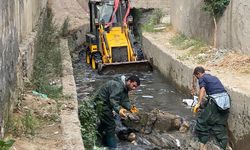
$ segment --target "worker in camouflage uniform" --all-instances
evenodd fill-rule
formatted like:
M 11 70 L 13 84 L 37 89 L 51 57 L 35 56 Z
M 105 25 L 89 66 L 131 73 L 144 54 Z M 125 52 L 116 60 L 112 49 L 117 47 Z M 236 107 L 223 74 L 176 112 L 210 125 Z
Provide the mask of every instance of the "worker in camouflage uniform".
M 226 126 L 229 113 L 230 103 L 230 98 L 224 87 L 221 82 L 218 78 L 209 74 L 205 73 L 205 69 L 202 67 L 196 67 L 194 70 L 193 75 L 198 79 L 199 85 L 199 91 L 198 102 L 194 108 L 194 112 L 200 111 L 198 115 L 197 122 L 195 129 L 196 132 L 199 140 L 201 142 L 200 149 L 202 150 L 207 149 L 207 148 L 206 144 L 209 139 L 210 133 L 212 133 L 215 137 L 219 144 L 219 145 L 222 149 L 226 149 L 226 147 L 228 143 L 228 138 Z M 204 98 L 207 93 L 207 100 L 208 101 L 204 102 Z M 198 109 L 202 107 L 204 108 L 202 109 Z
M 116 126 L 114 118 L 114 114 L 113 111 L 117 113 L 122 118 L 126 118 L 126 115 L 127 111 L 134 113 L 138 111 L 136 107 L 132 105 L 131 104 L 129 100 L 128 93 L 129 91 L 134 90 L 140 85 L 140 81 L 138 77 L 134 76 L 131 76 L 128 78 L 126 80 L 124 75 L 113 80 L 111 80 L 104 84 L 97 92 L 94 96 L 95 108 L 100 119 L 100 124 L 98 128 L 98 130 L 103 139 L 103 143 L 109 147 L 110 148 L 116 148 L 117 144 L 117 141 L 115 131 Z

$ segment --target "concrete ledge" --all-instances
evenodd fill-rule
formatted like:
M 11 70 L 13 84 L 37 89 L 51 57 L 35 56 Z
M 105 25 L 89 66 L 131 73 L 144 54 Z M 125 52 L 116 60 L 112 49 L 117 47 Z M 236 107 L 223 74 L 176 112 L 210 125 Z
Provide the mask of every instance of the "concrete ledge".
M 80 122 L 78 116 L 78 106 L 76 88 L 75 82 L 73 74 L 73 70 L 71 58 L 70 53 L 68 46 L 68 41 L 65 39 L 61 39 L 60 42 L 60 46 L 62 59 L 63 71 L 62 83 L 63 89 L 63 94 L 70 97 L 66 103 L 65 105 L 66 105 L 65 109 L 61 111 L 61 119 L 62 131 L 65 144 L 64 147 L 65 150 L 84 150 L 83 140 L 82 139 L 80 129 Z
M 149 58 L 153 58 L 154 64 L 167 79 L 171 79 L 178 87 L 183 89 L 187 91 L 187 90 L 191 88 L 192 75 L 193 69 L 197 64 L 189 64 L 182 62 L 177 59 L 179 53 L 172 49 L 168 49 L 168 47 L 163 43 L 159 43 L 149 34 L 143 34 L 143 48 L 145 55 Z M 232 100 L 232 107 L 230 112 L 230 116 L 228 122 L 230 132 L 231 131 L 230 135 L 233 142 L 236 146 L 235 147 L 241 146 L 240 143 L 244 143 L 244 141 L 248 141 L 250 138 L 250 99 L 249 92 L 243 88 L 242 90 L 239 84 L 236 89 L 232 84 L 234 82 L 223 77 L 224 73 L 223 72 L 220 74 L 212 72 L 212 73 L 219 77 L 222 81 L 225 87 L 231 96 Z

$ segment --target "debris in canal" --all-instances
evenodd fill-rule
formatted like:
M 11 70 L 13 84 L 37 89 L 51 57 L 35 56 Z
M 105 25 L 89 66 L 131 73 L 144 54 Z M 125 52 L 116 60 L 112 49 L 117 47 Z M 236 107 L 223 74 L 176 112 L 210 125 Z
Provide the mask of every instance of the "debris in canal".
M 183 101 L 182 102 L 188 106 L 191 107 L 195 105 L 194 102 L 194 100 L 192 99 L 183 99 Z
M 176 142 L 178 149 L 180 146 L 180 142 L 177 138 L 176 140 Z
M 150 91 L 154 91 L 156 89 L 152 88 L 146 88 L 146 90 Z
M 148 95 L 144 95 L 141 97 L 145 98 L 149 98 L 150 99 L 154 98 L 154 96 Z

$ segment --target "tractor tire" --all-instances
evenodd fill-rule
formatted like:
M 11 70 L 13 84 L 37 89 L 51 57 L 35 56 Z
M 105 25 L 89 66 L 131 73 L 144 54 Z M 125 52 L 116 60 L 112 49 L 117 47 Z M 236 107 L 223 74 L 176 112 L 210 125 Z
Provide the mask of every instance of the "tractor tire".
M 135 48 L 136 53 L 137 57 L 137 60 L 143 60 L 144 59 L 144 55 L 141 47 L 139 44 L 136 44 L 134 48 Z
M 98 74 L 102 75 L 102 63 L 98 63 L 98 69 L 97 67 L 98 71 Z
M 89 54 L 86 50 L 86 63 L 89 64 L 90 64 L 91 59 Z
M 97 64 L 95 60 L 95 57 L 93 55 L 91 58 L 91 65 L 92 69 L 95 69 L 93 70 L 97 69 Z

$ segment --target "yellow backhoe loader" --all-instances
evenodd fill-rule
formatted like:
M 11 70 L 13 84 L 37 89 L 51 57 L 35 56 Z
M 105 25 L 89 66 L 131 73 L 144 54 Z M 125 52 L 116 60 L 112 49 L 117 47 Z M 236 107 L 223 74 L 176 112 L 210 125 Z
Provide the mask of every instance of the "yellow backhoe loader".
M 152 66 L 151 63 L 143 58 L 143 54 L 141 48 L 137 45 L 134 37 L 129 25 L 130 25 L 133 19 L 129 16 L 130 10 L 130 4 L 129 0 L 89 0 L 90 26 L 90 32 L 86 36 L 85 51 L 86 49 L 86 62 L 91 65 L 92 69 L 98 69 L 98 73 L 113 71 L 116 73 L 125 71 L 134 70 L 138 71 L 145 70 L 152 70 Z

